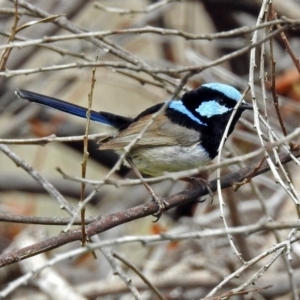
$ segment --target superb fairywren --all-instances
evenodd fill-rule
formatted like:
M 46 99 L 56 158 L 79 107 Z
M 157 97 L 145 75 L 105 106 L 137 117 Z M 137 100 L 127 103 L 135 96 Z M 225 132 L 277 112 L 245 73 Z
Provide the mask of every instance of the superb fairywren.
M 198 88 L 185 93 L 180 100 L 168 102 L 163 112 L 157 116 L 148 128 L 136 141 L 127 155 L 126 160 L 135 172 L 139 171 L 150 176 L 158 176 L 164 173 L 192 169 L 206 164 L 217 156 L 218 148 L 228 122 L 235 106 L 242 97 L 241 93 L 231 86 L 219 83 L 207 83 Z M 157 112 L 163 107 L 164 103 L 160 103 L 147 109 L 134 118 L 125 117 L 106 112 L 91 111 L 90 119 L 103 124 L 114 127 L 117 131 L 116 135 L 100 142 L 100 150 L 112 149 L 119 154 L 123 153 L 126 146 L 134 140 L 151 120 L 153 114 Z M 20 89 L 15 92 L 18 97 L 84 118 L 87 116 L 87 109 L 64 101 Z M 243 100 L 237 110 L 230 125 L 228 136 L 232 133 L 235 125 L 244 110 L 252 109 L 252 105 L 248 104 Z M 159 215 L 165 206 L 164 202 L 156 196 L 150 187 L 146 185 L 151 194 L 160 207 Z

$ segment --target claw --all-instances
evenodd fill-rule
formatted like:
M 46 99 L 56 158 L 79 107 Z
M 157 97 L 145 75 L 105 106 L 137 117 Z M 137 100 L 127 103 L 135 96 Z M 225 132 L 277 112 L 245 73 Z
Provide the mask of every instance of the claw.
M 201 178 L 190 177 L 190 179 L 189 177 L 191 183 L 196 187 L 202 185 L 204 185 L 206 188 L 208 192 L 211 197 L 211 202 L 213 202 L 213 193 L 210 187 L 209 183 L 210 182 L 206 180 Z M 203 202 L 204 201 L 198 200 L 199 202 Z
M 157 196 L 158 195 L 152 194 L 152 198 L 154 202 L 156 202 L 159 208 L 158 208 L 157 212 L 152 215 L 157 219 L 153 221 L 154 223 L 158 221 L 160 218 L 162 214 L 169 205 L 169 203 L 162 198 Z

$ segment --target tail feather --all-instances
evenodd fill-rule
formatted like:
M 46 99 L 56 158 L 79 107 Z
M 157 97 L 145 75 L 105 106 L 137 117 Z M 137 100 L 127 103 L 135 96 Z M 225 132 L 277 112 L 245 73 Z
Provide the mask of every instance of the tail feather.
M 32 102 L 61 111 L 80 117 L 87 118 L 87 109 L 83 107 L 65 101 L 50 97 L 40 94 L 25 90 L 21 89 L 17 89 L 15 93 L 19 98 L 26 99 Z M 91 110 L 90 113 L 90 119 L 93 121 L 110 126 L 112 126 L 117 128 L 126 127 L 130 124 L 132 119 L 119 116 L 108 113 L 104 113 L 98 112 Z

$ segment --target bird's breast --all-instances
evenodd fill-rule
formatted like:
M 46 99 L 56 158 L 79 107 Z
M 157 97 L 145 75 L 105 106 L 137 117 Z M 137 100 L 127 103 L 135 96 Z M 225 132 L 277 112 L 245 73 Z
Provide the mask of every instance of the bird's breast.
M 200 144 L 200 142 L 191 146 L 184 146 L 180 145 L 172 146 L 165 146 L 146 148 L 143 147 L 135 149 L 129 155 L 140 172 L 152 176 L 160 176 L 167 172 L 174 172 L 192 169 L 207 164 L 211 160 L 208 154 Z

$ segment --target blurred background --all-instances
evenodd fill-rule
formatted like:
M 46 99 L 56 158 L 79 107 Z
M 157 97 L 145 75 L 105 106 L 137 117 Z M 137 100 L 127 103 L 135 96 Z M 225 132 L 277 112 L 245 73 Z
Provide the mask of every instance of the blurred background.
M 282 35 L 278 35 L 258 46 L 251 61 L 250 45 L 256 35 L 249 29 L 255 27 L 259 21 L 263 23 L 271 21 L 271 9 L 280 17 L 284 16 L 290 20 L 300 20 L 300 2 L 296 0 L 273 1 L 272 8 L 267 1 L 249 0 L 232 1 L 228 0 L 152 1 L 141 0 L 81 1 L 18 1 L 17 31 L 13 41 L 9 40 L 16 19 L 14 1 L 0 0 L 0 46 L 2 51 L 0 77 L 0 139 L 22 139 L 55 135 L 62 137 L 82 135 L 85 131 L 86 121 L 18 99 L 14 92 L 18 87 L 87 107 L 91 87 L 93 62 L 102 63 L 96 70 L 92 105 L 94 110 L 111 112 L 132 118 L 148 107 L 170 98 L 183 77 L 196 66 L 204 66 L 232 52 L 233 57 L 194 73 L 180 93 L 208 82 L 223 82 L 234 86 L 244 92 L 250 81 L 261 114 L 279 139 L 284 136 L 274 107 L 271 86 L 275 77 L 280 112 L 288 135 L 299 126 L 300 79 L 297 67 L 286 50 Z M 133 243 L 113 247 L 152 279 L 166 299 L 199 299 L 204 297 L 235 271 L 246 264 L 234 253 L 224 229 L 223 234 L 194 239 L 145 245 Z M 279 171 L 284 185 L 278 184 L 271 172 L 260 175 L 234 193 L 232 189 L 222 190 L 225 203 L 224 214 L 229 227 L 245 228 L 245 233 L 252 225 L 268 222 L 298 223 L 298 208 L 283 185 L 294 188 L 295 199 L 299 190 L 299 165 L 291 163 Z M 244 271 L 239 278 L 235 278 L 220 286 L 218 294 L 227 293 L 234 288 L 243 286 L 252 292 L 233 296 L 233 299 L 298 299 L 300 243 L 293 243 L 292 262 L 283 253 L 270 262 L 275 250 Z M 67 143 L 48 143 L 44 145 L 9 145 L 10 149 L 51 182 L 65 197 L 73 207 L 77 207 L 80 196 L 81 183 L 63 179 L 57 168 L 71 176 L 81 176 L 83 145 L 82 141 Z M 153 224 L 153 216 L 122 225 L 99 235 L 103 240 L 129 236 L 145 236 L 166 232 L 170 233 L 201 232 L 224 228 L 217 194 L 212 203 L 207 196 L 205 202 L 181 206 L 164 214 L 158 223 Z M 15 215 L 48 217 L 69 216 L 43 188 L 5 154 L 0 151 L 0 185 L 1 213 Z M 66 281 L 75 292 L 88 299 L 133 299 L 127 288 L 113 272 L 106 259 L 99 253 L 97 261 L 89 254 L 62 262 L 53 267 Z M 95 195 L 87 206 L 87 217 L 117 212 L 151 200 L 143 185 L 118 187 L 105 185 Z M 235 235 L 233 240 L 244 261 L 250 261 L 276 245 L 298 235 L 292 225 L 284 230 L 275 228 L 248 235 Z M 229 158 L 248 153 L 262 146 L 257 133 L 252 112 L 246 112 L 226 144 L 222 156 Z M 21 234 L 38 235 L 36 231 L 42 230 L 42 240 L 60 233 L 66 226 L 27 225 L 7 222 L 0 222 L 0 251 L 7 251 Z M 102 180 L 119 158 L 109 151 L 97 151 L 98 143 L 92 140 L 89 144 L 89 158 L 86 178 L 96 180 Z M 10 295 L 11 299 L 58 299 L 49 291 L 45 291 L 34 277 L 27 286 L 18 287 Z M 172 195 L 190 186 L 185 183 L 167 180 L 152 185 L 157 194 L 163 196 Z M 2 268 L 1 285 L 4 290 L 8 283 L 31 271 L 19 265 Z M 287 26 L 284 33 L 296 58 L 300 50 L 299 28 Z M 247 161 L 221 169 L 223 175 L 262 161 L 262 154 Z M 156 295 L 136 280 L 141 299 L 158 299 Z M 75 242 L 47 253 L 48 259 L 56 254 L 80 247 L 80 242 Z M 128 168 L 123 167 L 112 176 L 116 179 L 136 177 Z M 279 28 L 274 25 L 256 31 L 258 41 Z M 97 124 L 91 124 L 91 133 L 107 132 L 108 128 Z M 100 31 L 106 35 L 89 37 L 75 36 L 75 34 Z M 267 129 L 263 127 L 265 145 L 273 140 Z M 9 50 L 3 47 L 10 42 L 25 42 Z M 207 180 L 217 177 L 214 172 L 199 175 Z M 139 277 L 120 264 L 131 279 Z M 219 38 L 210 35 L 228 31 L 225 37 Z M 250 47 L 238 56 L 234 52 L 245 47 Z M 61 37 L 58 41 L 43 42 L 48 38 Z M 86 195 L 93 191 L 93 185 L 87 185 Z M 251 93 L 247 93 L 246 100 L 251 101 Z M 255 283 L 260 271 L 262 278 Z M 249 77 L 249 70 L 253 70 L 253 75 Z M 272 60 L 276 62 L 272 71 Z

